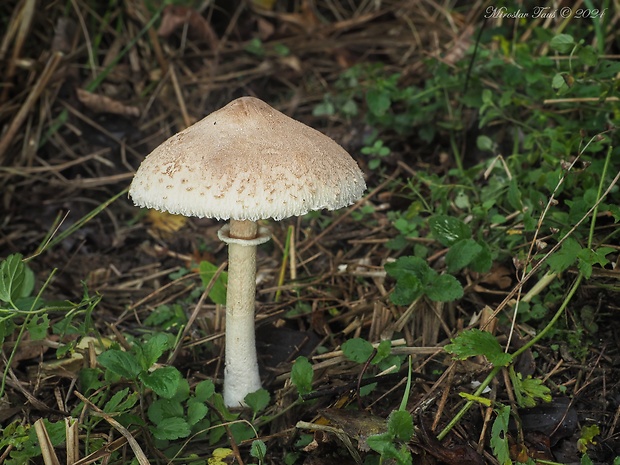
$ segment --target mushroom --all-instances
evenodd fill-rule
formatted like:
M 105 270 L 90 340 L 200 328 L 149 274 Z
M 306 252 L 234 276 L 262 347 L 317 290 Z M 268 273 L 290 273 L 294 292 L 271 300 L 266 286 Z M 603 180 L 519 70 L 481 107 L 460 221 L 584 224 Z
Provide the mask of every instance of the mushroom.
M 224 400 L 228 407 L 243 407 L 245 395 L 261 388 L 254 334 L 256 272 L 256 246 L 271 239 L 267 229 L 257 225 L 258 220 L 270 218 L 278 220 L 325 208 L 332 210 L 352 204 L 361 197 L 366 188 L 362 172 L 356 163 L 344 149 L 330 138 L 276 110 L 257 98 L 241 97 L 165 141 L 144 159 L 133 178 L 129 193 L 136 205 L 182 215 L 230 220 L 218 233 L 219 238 L 228 244 L 229 255 L 226 312 Z

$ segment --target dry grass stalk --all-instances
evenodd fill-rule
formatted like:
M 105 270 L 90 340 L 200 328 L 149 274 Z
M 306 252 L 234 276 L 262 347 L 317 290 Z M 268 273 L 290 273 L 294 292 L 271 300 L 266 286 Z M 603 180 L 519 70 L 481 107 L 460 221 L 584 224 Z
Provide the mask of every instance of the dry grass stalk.
M 34 424 L 35 429 L 38 440 L 41 448 L 42 456 L 45 465 L 61 465 L 50 439 L 49 435 L 45 426 L 42 419 L 38 419 Z

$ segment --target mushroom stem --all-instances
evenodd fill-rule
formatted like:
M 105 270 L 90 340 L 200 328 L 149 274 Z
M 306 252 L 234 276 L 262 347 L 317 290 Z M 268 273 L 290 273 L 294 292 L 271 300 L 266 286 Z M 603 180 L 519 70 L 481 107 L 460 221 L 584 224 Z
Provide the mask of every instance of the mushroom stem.
M 226 338 L 225 361 L 224 398 L 226 406 L 237 407 L 245 405 L 244 399 L 246 395 L 261 388 L 255 341 L 255 300 L 256 278 L 256 242 L 251 240 L 256 238 L 258 230 L 257 223 L 253 221 L 230 220 L 230 225 L 228 246 L 229 252 L 227 301 L 226 306 Z

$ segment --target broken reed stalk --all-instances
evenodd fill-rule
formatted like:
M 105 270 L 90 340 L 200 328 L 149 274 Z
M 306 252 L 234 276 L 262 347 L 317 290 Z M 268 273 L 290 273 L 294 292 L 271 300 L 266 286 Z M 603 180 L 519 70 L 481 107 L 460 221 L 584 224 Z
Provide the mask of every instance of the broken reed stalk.
M 43 419 L 39 418 L 34 424 L 36 434 L 41 450 L 41 454 L 45 465 L 60 465 L 60 462 L 56 454 L 53 446 L 48 432 L 43 422 Z

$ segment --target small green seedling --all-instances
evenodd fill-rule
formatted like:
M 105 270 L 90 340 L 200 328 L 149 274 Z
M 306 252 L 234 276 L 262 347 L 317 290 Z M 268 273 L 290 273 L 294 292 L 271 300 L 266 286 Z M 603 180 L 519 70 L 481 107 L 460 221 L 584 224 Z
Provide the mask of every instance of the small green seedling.
M 440 274 L 429 266 L 426 261 L 421 258 L 413 256 L 407 256 L 398 258 L 395 262 L 384 264 L 385 269 L 388 275 L 396 279 L 396 286 L 390 297 L 393 303 L 397 305 L 408 305 L 425 294 L 430 300 L 443 302 L 455 300 L 463 296 L 463 288 L 457 279 L 449 274 Z
M 306 357 L 300 355 L 293 364 L 291 371 L 291 382 L 297 389 L 300 396 L 310 393 L 312 390 L 312 383 L 314 374 L 312 366 Z

